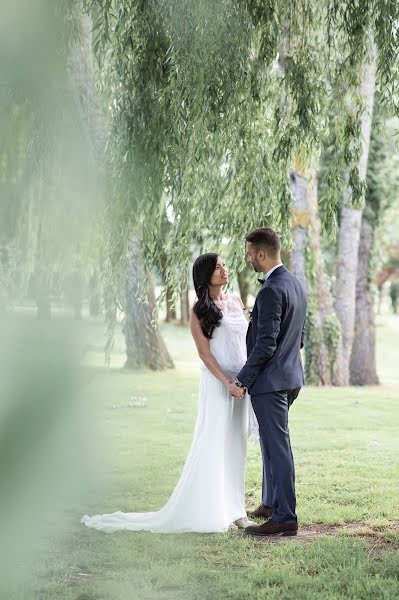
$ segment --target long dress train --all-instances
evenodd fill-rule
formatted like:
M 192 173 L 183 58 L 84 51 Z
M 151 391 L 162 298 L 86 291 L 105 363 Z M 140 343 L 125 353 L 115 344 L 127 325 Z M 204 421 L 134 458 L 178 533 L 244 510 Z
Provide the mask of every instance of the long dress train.
M 158 512 L 132 513 L 119 511 L 109 514 L 82 517 L 81 522 L 87 526 L 109 533 L 119 530 L 144 530 L 160 533 L 185 532 L 222 532 L 227 530 L 230 523 L 246 516 L 245 505 L 245 474 L 247 438 L 251 434 L 257 435 L 257 424 L 248 394 L 242 399 L 233 399 L 226 387 L 201 363 L 199 394 L 199 409 L 192 443 L 179 480 L 167 503 Z M 246 348 L 245 339 L 247 323 L 237 296 L 229 294 L 225 300 L 218 302 L 223 314 L 220 327 L 216 328 L 211 341 L 211 351 L 228 377 L 234 378 L 246 360 Z

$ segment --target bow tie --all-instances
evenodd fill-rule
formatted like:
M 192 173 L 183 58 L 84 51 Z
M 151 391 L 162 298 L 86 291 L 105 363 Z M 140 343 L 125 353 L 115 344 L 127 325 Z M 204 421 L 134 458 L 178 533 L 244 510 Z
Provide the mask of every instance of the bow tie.
M 260 284 L 264 285 L 263 284 L 265 280 L 264 278 L 258 278 L 257 280 Z

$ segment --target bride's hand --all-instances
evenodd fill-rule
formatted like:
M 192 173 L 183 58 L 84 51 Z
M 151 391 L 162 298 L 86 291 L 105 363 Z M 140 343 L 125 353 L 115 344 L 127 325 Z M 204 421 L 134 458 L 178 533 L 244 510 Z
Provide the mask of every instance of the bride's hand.
M 241 399 L 245 396 L 246 390 L 247 389 L 239 387 L 233 382 L 229 382 L 228 386 L 227 386 L 231 395 L 236 398 Z

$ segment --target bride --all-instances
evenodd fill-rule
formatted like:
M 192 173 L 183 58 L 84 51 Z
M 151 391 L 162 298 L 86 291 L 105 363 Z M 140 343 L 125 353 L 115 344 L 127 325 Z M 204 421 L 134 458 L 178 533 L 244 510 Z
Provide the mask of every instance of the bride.
M 159 511 L 142 513 L 127 513 L 119 511 L 109 514 L 82 517 L 81 522 L 87 526 L 109 533 L 119 530 L 144 530 L 161 533 L 184 532 L 223 532 L 229 529 L 244 528 L 252 524 L 247 518 L 245 508 L 245 471 L 247 438 L 252 433 L 257 434 L 257 425 L 248 394 L 232 382 L 246 361 L 246 339 L 247 321 L 243 313 L 243 304 L 236 295 L 223 293 L 223 288 L 228 282 L 228 272 L 225 264 L 216 253 L 207 253 L 198 257 L 193 266 L 193 278 L 197 299 L 190 314 L 190 328 L 201 360 L 198 414 L 192 443 L 178 483 L 168 501 Z

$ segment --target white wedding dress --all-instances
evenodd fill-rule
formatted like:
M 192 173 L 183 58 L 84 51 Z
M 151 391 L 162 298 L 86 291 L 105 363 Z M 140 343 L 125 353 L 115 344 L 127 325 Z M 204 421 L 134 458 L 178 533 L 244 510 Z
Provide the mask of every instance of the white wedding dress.
M 257 424 L 248 394 L 242 399 L 234 399 L 224 385 L 202 363 L 199 392 L 199 407 L 193 440 L 179 480 L 167 503 L 159 511 L 140 513 L 117 512 L 92 516 L 85 515 L 81 520 L 86 526 L 110 533 L 119 530 L 144 530 L 160 533 L 185 532 L 222 532 L 228 530 L 230 524 L 236 520 L 246 517 L 245 504 L 245 475 L 247 439 L 252 432 L 257 439 Z M 230 293 L 226 299 L 218 302 L 223 314 L 221 325 L 214 330 L 213 337 L 210 341 L 211 351 L 227 376 L 234 379 L 246 360 L 246 340 L 247 322 L 238 298 Z

